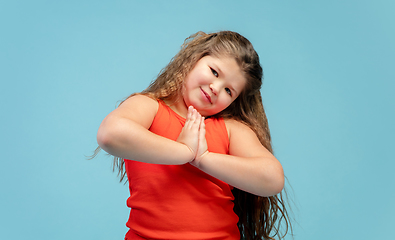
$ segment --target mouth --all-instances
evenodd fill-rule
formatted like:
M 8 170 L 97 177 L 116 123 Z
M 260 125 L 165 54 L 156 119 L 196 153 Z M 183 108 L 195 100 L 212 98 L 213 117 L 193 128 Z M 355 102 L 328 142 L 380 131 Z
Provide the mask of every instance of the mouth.
M 205 99 L 211 104 L 212 104 L 211 97 L 201 88 L 200 88 L 202 93 L 203 93 Z

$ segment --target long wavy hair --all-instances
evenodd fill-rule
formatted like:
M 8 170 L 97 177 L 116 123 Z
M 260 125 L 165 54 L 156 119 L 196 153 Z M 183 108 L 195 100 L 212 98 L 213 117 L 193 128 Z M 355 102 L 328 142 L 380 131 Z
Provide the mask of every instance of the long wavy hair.
M 263 146 L 273 153 L 268 122 L 263 106 L 260 89 L 262 84 L 263 74 L 258 55 L 249 40 L 235 32 L 225 31 L 208 34 L 202 32 L 197 32 L 186 39 L 179 52 L 159 74 L 149 87 L 140 93 L 156 99 L 166 100 L 170 104 L 182 100 L 182 92 L 184 80 L 187 75 L 201 58 L 209 55 L 219 57 L 225 56 L 235 58 L 247 81 L 243 90 L 233 103 L 224 110 L 211 117 L 221 117 L 225 119 L 234 119 L 247 125 L 255 132 Z M 260 197 L 238 189 L 234 188 L 233 192 L 235 199 L 234 211 L 239 217 L 238 226 L 242 240 L 254 240 L 283 238 L 292 228 L 283 196 L 287 194 L 284 190 L 275 196 L 265 197 Z M 122 182 L 126 176 L 124 165 L 124 159 L 114 157 L 114 171 L 116 168 Z M 280 230 L 285 227 L 284 231 Z

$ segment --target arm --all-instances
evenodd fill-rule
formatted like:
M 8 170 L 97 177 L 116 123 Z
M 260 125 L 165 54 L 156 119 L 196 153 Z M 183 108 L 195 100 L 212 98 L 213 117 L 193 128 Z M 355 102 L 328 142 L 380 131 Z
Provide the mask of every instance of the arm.
M 282 191 L 284 184 L 284 176 L 282 167 L 278 160 L 262 145 L 254 132 L 247 126 L 234 120 L 226 120 L 226 125 L 229 131 L 230 144 L 229 151 L 229 155 L 206 152 L 200 158 L 198 157 L 192 163 L 200 169 L 205 172 L 235 187 L 259 196 L 272 196 Z M 204 145 L 204 143 L 199 145 Z
M 100 125 L 97 136 L 98 143 L 101 148 L 112 155 L 126 159 L 131 159 L 143 162 L 161 164 L 183 164 L 192 160 L 194 156 L 190 149 L 184 144 L 160 136 L 153 133 L 148 130 L 152 123 L 158 109 L 158 102 L 144 95 L 136 95 L 126 100 L 116 109 L 107 116 Z

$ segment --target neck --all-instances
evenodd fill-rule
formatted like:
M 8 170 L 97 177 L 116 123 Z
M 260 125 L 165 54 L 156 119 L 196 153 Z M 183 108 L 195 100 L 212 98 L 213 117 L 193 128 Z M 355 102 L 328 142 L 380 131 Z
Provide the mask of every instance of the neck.
M 184 118 L 186 118 L 188 110 L 186 104 L 185 106 L 185 102 L 181 99 L 181 100 L 179 99 L 175 101 L 174 102 L 166 100 L 164 100 L 165 104 L 169 106 L 173 111 L 179 115 Z

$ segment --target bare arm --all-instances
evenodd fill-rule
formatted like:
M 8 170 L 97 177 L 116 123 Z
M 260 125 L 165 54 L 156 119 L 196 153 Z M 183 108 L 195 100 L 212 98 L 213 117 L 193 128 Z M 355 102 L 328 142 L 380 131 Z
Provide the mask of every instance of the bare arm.
M 235 187 L 259 196 L 272 196 L 282 191 L 284 184 L 284 176 L 282 167 L 278 160 L 262 145 L 253 131 L 245 125 L 239 122 L 232 120 L 227 120 L 226 125 L 229 130 L 230 146 L 229 155 L 206 152 L 200 158 L 196 158 L 193 164 L 203 171 Z
M 140 95 L 135 95 L 125 101 L 116 109 L 107 116 L 100 125 L 97 136 L 98 143 L 101 148 L 112 155 L 126 159 L 130 159 L 143 162 L 161 164 L 182 164 L 187 163 L 192 160 L 194 156 L 190 149 L 184 144 L 160 136 L 153 133 L 148 130 L 152 123 L 158 109 L 158 102 L 146 96 Z

